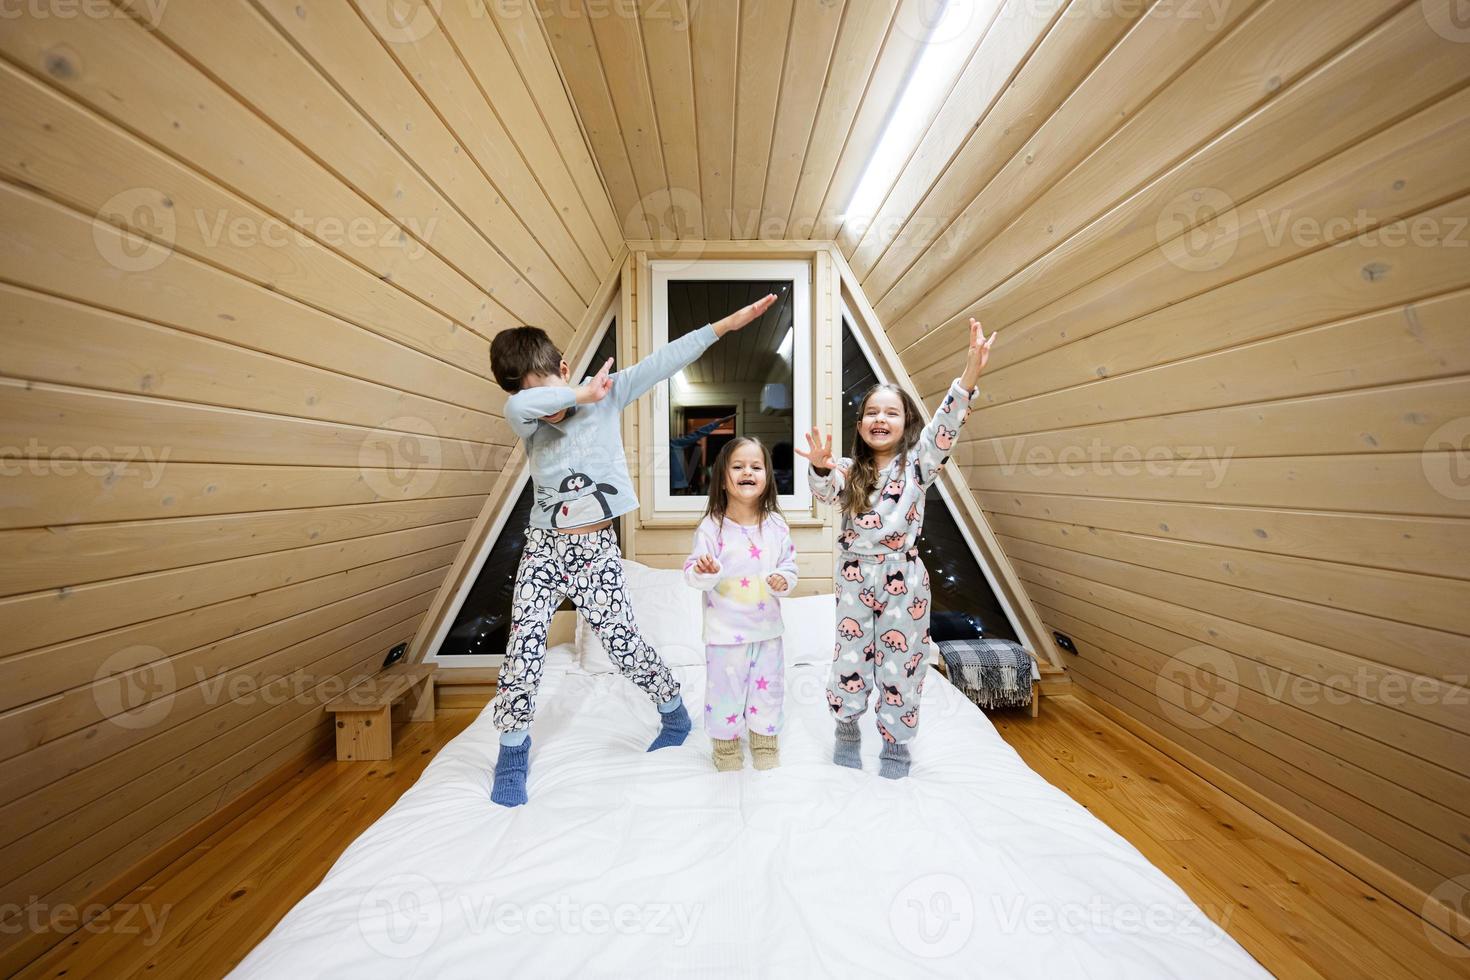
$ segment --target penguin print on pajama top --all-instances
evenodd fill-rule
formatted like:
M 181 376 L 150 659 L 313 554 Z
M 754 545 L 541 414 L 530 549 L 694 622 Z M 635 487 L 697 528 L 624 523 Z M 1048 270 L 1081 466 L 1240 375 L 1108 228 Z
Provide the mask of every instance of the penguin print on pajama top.
M 617 488 L 607 483 L 595 483 L 584 473 L 569 470 L 569 475 L 562 480 L 555 492 L 538 490 L 539 506 L 550 514 L 550 525 L 554 528 L 573 528 L 600 522 L 612 516 L 612 508 L 608 498 L 618 493 Z

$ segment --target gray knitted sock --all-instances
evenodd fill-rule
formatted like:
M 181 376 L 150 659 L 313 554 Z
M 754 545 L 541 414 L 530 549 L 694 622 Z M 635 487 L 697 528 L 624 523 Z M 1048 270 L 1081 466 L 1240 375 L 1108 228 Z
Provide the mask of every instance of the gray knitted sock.
M 862 769 L 860 756 L 861 734 L 856 721 L 845 721 L 837 720 L 836 725 L 836 736 L 833 759 L 836 765 L 857 769 Z
M 880 776 L 889 779 L 897 779 L 905 777 L 909 774 L 910 762 L 910 755 L 906 744 L 885 742 L 880 753 Z

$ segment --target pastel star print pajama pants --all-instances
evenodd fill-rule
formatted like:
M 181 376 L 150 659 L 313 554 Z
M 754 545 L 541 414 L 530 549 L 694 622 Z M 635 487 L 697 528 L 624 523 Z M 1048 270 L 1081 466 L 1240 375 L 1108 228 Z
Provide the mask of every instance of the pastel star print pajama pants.
M 840 553 L 837 564 L 837 638 L 827 700 L 838 721 L 854 721 L 867 710 L 870 700 L 876 702 L 877 729 L 886 742 L 902 744 L 911 740 L 917 730 L 920 696 L 927 667 L 926 658 L 930 644 L 930 579 L 915 549 L 903 554 L 879 558 Z
M 528 729 L 534 716 L 535 698 L 543 673 L 548 628 L 553 612 L 569 597 L 603 644 L 612 663 L 656 703 L 667 703 L 679 694 L 679 686 L 666 665 L 639 633 L 626 590 L 620 551 L 612 528 L 581 534 L 569 534 L 529 527 L 514 587 L 510 635 L 499 677 L 499 691 L 492 705 L 492 719 L 498 731 L 511 732 Z
M 784 694 L 784 660 L 782 640 L 780 636 L 763 641 L 736 645 L 706 645 L 706 691 L 705 718 L 707 734 L 713 739 L 729 740 L 739 738 L 749 732 L 762 735 L 776 735 L 782 727 Z

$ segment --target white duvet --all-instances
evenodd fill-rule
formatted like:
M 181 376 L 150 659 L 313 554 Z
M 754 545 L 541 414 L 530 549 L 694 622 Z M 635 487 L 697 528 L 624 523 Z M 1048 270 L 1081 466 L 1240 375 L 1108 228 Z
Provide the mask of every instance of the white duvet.
M 715 773 L 697 710 L 694 731 L 683 747 L 647 754 L 656 723 L 651 704 L 618 675 L 581 673 L 561 647 L 547 676 L 534 730 L 528 806 L 504 810 L 487 799 L 498 739 L 487 713 L 443 750 L 413 787 L 345 852 L 325 878 L 241 964 L 233 976 L 270 978 L 691 977 L 927 976 L 1075 978 L 1268 977 L 1247 953 L 1126 841 L 1025 766 L 983 715 L 935 672 L 926 684 L 921 734 L 914 744 L 912 777 L 895 783 L 876 777 L 878 740 L 866 716 L 863 772 L 831 765 L 832 726 L 823 696 L 825 666 L 790 668 L 781 767 L 771 772 Z M 703 689 L 702 669 L 678 668 L 691 708 Z

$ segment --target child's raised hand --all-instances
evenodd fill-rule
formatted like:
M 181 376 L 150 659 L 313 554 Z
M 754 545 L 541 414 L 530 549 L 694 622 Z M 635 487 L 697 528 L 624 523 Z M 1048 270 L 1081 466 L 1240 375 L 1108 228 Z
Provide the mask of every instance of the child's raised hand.
M 738 330 L 758 318 L 768 310 L 777 298 L 776 294 L 768 294 L 759 300 L 740 309 L 713 324 L 717 336 L 722 336 L 732 331 Z
M 998 330 L 993 332 L 987 338 L 979 321 L 972 317 L 969 321 L 970 335 L 966 366 L 961 378 L 963 386 L 967 389 L 974 388 L 981 372 L 987 363 L 992 344 L 998 335 Z
M 826 435 L 825 440 L 819 427 L 815 427 L 806 435 L 808 450 L 804 452 L 799 448 L 793 447 L 793 452 L 809 461 L 812 467 L 820 471 L 826 471 L 832 469 L 835 461 L 832 452 L 832 438 L 830 434 Z
M 613 363 L 613 358 L 609 357 L 597 374 L 576 389 L 575 396 L 577 404 L 591 404 L 602 400 L 611 392 L 613 384 L 610 374 Z
M 699 574 L 705 575 L 718 574 L 722 568 L 719 563 L 711 554 L 704 554 L 699 557 L 694 566 L 694 570 Z
M 786 591 L 788 587 L 788 583 L 784 577 L 776 572 L 767 577 L 766 582 L 772 591 L 778 593 L 782 593 Z

